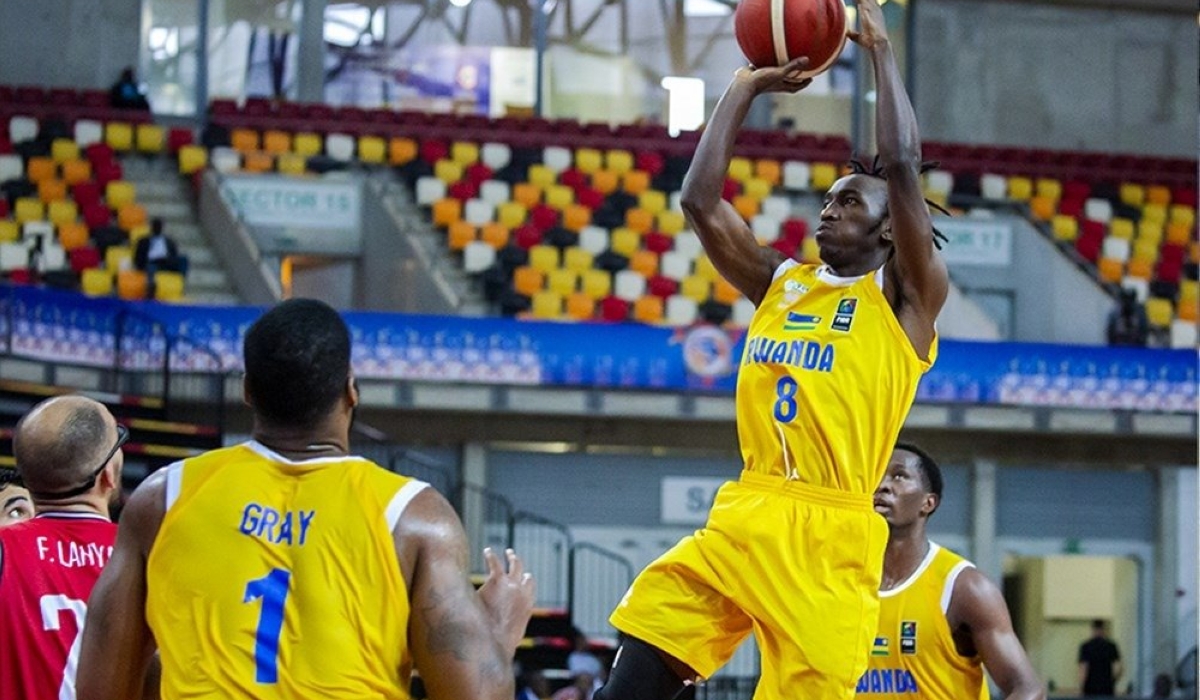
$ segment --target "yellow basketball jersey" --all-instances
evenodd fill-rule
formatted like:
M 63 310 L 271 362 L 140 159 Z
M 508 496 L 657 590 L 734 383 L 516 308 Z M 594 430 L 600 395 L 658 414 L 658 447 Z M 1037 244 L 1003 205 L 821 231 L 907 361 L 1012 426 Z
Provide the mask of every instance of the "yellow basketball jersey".
M 889 455 L 914 398 L 919 379 L 936 358 L 937 342 L 931 345 L 928 362 L 919 358 L 881 290 L 882 271 L 856 278 L 839 278 L 826 268 L 789 262 L 782 264 L 750 324 L 737 381 L 736 406 L 738 431 L 745 470 L 783 476 L 819 486 L 860 494 L 872 494 L 882 477 Z
M 930 551 L 914 574 L 897 588 L 880 593 L 880 612 L 878 630 L 869 660 L 868 669 L 857 685 L 857 695 L 861 697 L 901 700 L 906 697 L 927 700 L 969 700 L 975 698 L 988 699 L 989 693 L 981 661 L 978 657 L 963 657 L 957 651 L 946 616 L 955 582 L 962 570 L 974 565 L 954 553 L 930 542 Z
M 409 610 L 407 590 L 394 548 L 392 531 L 405 506 L 427 484 L 389 472 L 357 456 L 292 462 L 254 441 L 184 460 L 167 468 L 167 510 L 147 563 L 147 620 L 161 652 L 163 699 L 224 698 L 354 700 L 365 698 L 408 700 L 411 665 L 407 641 Z

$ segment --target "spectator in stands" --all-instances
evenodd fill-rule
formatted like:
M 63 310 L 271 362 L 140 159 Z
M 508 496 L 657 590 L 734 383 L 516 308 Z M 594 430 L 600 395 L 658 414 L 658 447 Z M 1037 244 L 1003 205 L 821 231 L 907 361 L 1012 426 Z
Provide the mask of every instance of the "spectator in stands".
M 350 453 L 350 427 L 360 395 L 351 368 L 351 332 L 334 308 L 313 299 L 292 299 L 274 307 L 251 325 L 244 339 L 244 398 L 253 415 L 252 440 L 183 460 L 143 480 L 128 502 L 114 552 L 89 601 L 75 684 L 79 700 L 121 700 L 135 696 L 154 649 L 162 648 L 162 696 L 313 698 L 332 700 L 406 696 L 411 681 L 406 671 L 415 666 L 431 699 L 513 700 L 512 659 L 525 633 L 535 597 L 534 583 L 513 550 L 506 551 L 507 566 L 491 549 L 484 550 L 488 576 L 477 590 L 470 584 L 466 532 L 447 500 L 426 483 L 389 471 Z
M 1110 312 L 1107 323 L 1107 338 L 1109 345 L 1144 347 L 1147 343 L 1149 328 L 1148 319 L 1143 305 L 1138 302 L 1136 292 L 1131 289 L 1123 289 L 1116 307 Z
M 134 109 L 147 111 L 151 109 L 144 92 L 136 79 L 134 68 L 130 66 L 123 70 L 118 80 L 110 89 L 110 103 L 112 107 L 122 109 Z
M 599 658 L 590 651 L 587 637 L 580 629 L 572 627 L 573 639 L 573 649 L 567 660 L 568 669 L 573 676 L 586 673 L 598 680 L 602 676 L 603 666 Z
M 1092 622 L 1093 636 L 1080 646 L 1078 659 L 1079 663 L 1079 679 L 1081 696 L 1102 696 L 1106 697 L 1115 695 L 1116 682 L 1121 676 L 1123 669 L 1118 646 L 1108 638 L 1106 621 L 1098 618 Z
M 520 670 L 516 675 L 516 700 L 542 700 L 550 697 L 549 687 L 546 678 L 539 669 Z
M 571 676 L 571 683 L 554 693 L 551 700 L 592 700 L 597 678 L 587 673 L 573 673 Z
M 136 269 L 146 272 L 148 276 L 152 277 L 154 272 L 159 271 L 186 272 L 186 258 L 179 254 L 177 242 L 163 232 L 163 221 L 159 218 L 154 218 L 151 222 L 150 234 L 139 240 L 135 249 L 134 262 Z
M 32 518 L 34 514 L 29 492 L 24 486 L 16 469 L 3 466 L 0 470 L 0 527 L 14 524 Z
M 1153 692 L 1151 697 L 1156 698 L 1167 698 L 1171 697 L 1173 689 L 1173 683 L 1171 675 L 1167 673 L 1160 673 L 1155 678 Z

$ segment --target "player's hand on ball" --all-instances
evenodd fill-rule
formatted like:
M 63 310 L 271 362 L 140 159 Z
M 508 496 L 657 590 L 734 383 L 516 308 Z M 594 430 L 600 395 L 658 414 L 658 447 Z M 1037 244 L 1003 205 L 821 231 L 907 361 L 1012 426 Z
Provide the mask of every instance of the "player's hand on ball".
M 847 32 L 848 37 L 853 41 L 866 49 L 870 49 L 887 42 L 888 38 L 885 21 L 882 10 L 877 0 L 854 0 L 857 10 L 857 14 L 860 27 L 858 31 L 851 30 Z
M 487 578 L 478 591 L 480 598 L 494 621 L 501 640 L 511 649 L 515 649 L 524 636 L 526 626 L 531 616 L 536 593 L 536 584 L 532 574 L 524 571 L 523 563 L 512 549 L 506 550 L 507 568 L 491 548 L 485 548 L 484 555 L 488 570 Z
M 799 57 L 779 67 L 769 67 L 755 68 L 751 66 L 746 66 L 739 69 L 735 75 L 736 79 L 747 82 L 754 90 L 757 95 L 766 92 L 778 92 L 795 93 L 805 88 L 812 82 L 811 78 L 802 78 L 801 73 L 809 64 L 807 57 Z

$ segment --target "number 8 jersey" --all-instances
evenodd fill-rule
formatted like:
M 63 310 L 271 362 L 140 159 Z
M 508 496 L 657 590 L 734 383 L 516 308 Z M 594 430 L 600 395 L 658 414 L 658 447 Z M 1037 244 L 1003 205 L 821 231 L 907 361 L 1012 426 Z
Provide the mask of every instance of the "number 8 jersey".
M 291 461 L 254 441 L 191 458 L 167 468 L 167 509 L 147 562 L 147 620 L 161 652 L 163 698 L 320 698 L 324 700 L 359 698 L 409 699 L 411 662 L 408 650 L 408 596 L 391 533 L 404 508 L 426 484 L 387 471 L 362 458 L 344 457 Z
M 872 494 L 882 477 L 887 459 L 915 397 L 918 381 L 936 358 L 937 340 L 931 345 L 928 362 L 918 357 L 882 291 L 882 270 L 856 278 L 838 278 L 825 266 L 802 265 L 790 260 L 781 264 L 749 327 L 737 382 L 736 408 L 739 439 L 746 471 L 795 479 L 813 485 L 861 494 Z
M 87 601 L 103 567 L 111 556 L 117 527 L 106 518 L 93 514 L 69 512 L 43 512 L 31 520 L 0 529 L 0 700 L 62 700 L 75 698 L 75 673 Z

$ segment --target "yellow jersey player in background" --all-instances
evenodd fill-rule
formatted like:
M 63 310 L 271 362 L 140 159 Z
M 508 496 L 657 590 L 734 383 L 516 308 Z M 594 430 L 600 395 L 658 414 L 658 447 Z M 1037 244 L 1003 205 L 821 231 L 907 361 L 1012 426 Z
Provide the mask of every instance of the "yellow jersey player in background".
M 899 443 L 894 450 L 885 475 L 875 494 L 875 510 L 886 518 L 889 530 L 881 590 L 881 610 L 868 668 L 858 683 L 857 696 L 865 700 L 966 700 L 989 697 L 985 667 L 1007 700 L 1044 700 L 1047 695 L 1013 629 L 1009 613 L 999 589 L 965 559 L 927 539 L 927 521 L 941 503 L 943 482 L 939 466 L 927 453 L 912 444 Z
M 253 324 L 245 338 L 245 399 L 254 415 L 253 440 L 180 462 L 157 472 L 137 489 L 124 512 L 115 551 L 91 598 L 78 675 L 79 700 L 126 700 L 139 690 L 153 651 L 160 651 L 162 698 L 353 700 L 368 698 L 407 700 L 414 664 L 432 700 L 509 700 L 513 695 L 512 659 L 531 613 L 535 584 L 510 550 L 507 569 L 489 552 L 490 577 L 477 593 L 468 579 L 466 534 L 451 507 L 433 488 L 349 455 L 349 432 L 358 394 L 350 366 L 350 334 L 335 310 L 314 300 L 291 300 L 274 307 Z
M 796 76 L 808 61 L 801 57 L 780 68 L 740 68 L 712 115 L 684 184 L 681 204 L 718 271 L 756 305 L 739 371 L 736 398 L 738 433 L 745 468 L 740 478 L 719 490 L 705 528 L 680 542 L 641 573 L 610 618 L 624 636 L 609 679 L 596 700 L 667 700 L 687 683 L 713 675 L 752 630 L 763 654 L 757 700 L 850 699 L 865 666 L 876 627 L 886 524 L 872 509 L 872 498 L 922 376 L 937 357 L 935 321 L 948 293 L 948 271 L 935 249 L 935 235 L 921 186 L 920 137 L 876 0 L 856 0 L 861 30 L 850 35 L 873 62 L 877 89 L 876 118 L 879 158 L 875 166 L 839 179 L 827 193 L 816 236 L 823 265 L 801 265 L 755 240 L 750 227 L 721 195 L 738 130 L 755 96 L 768 92 L 795 92 L 808 84 Z

